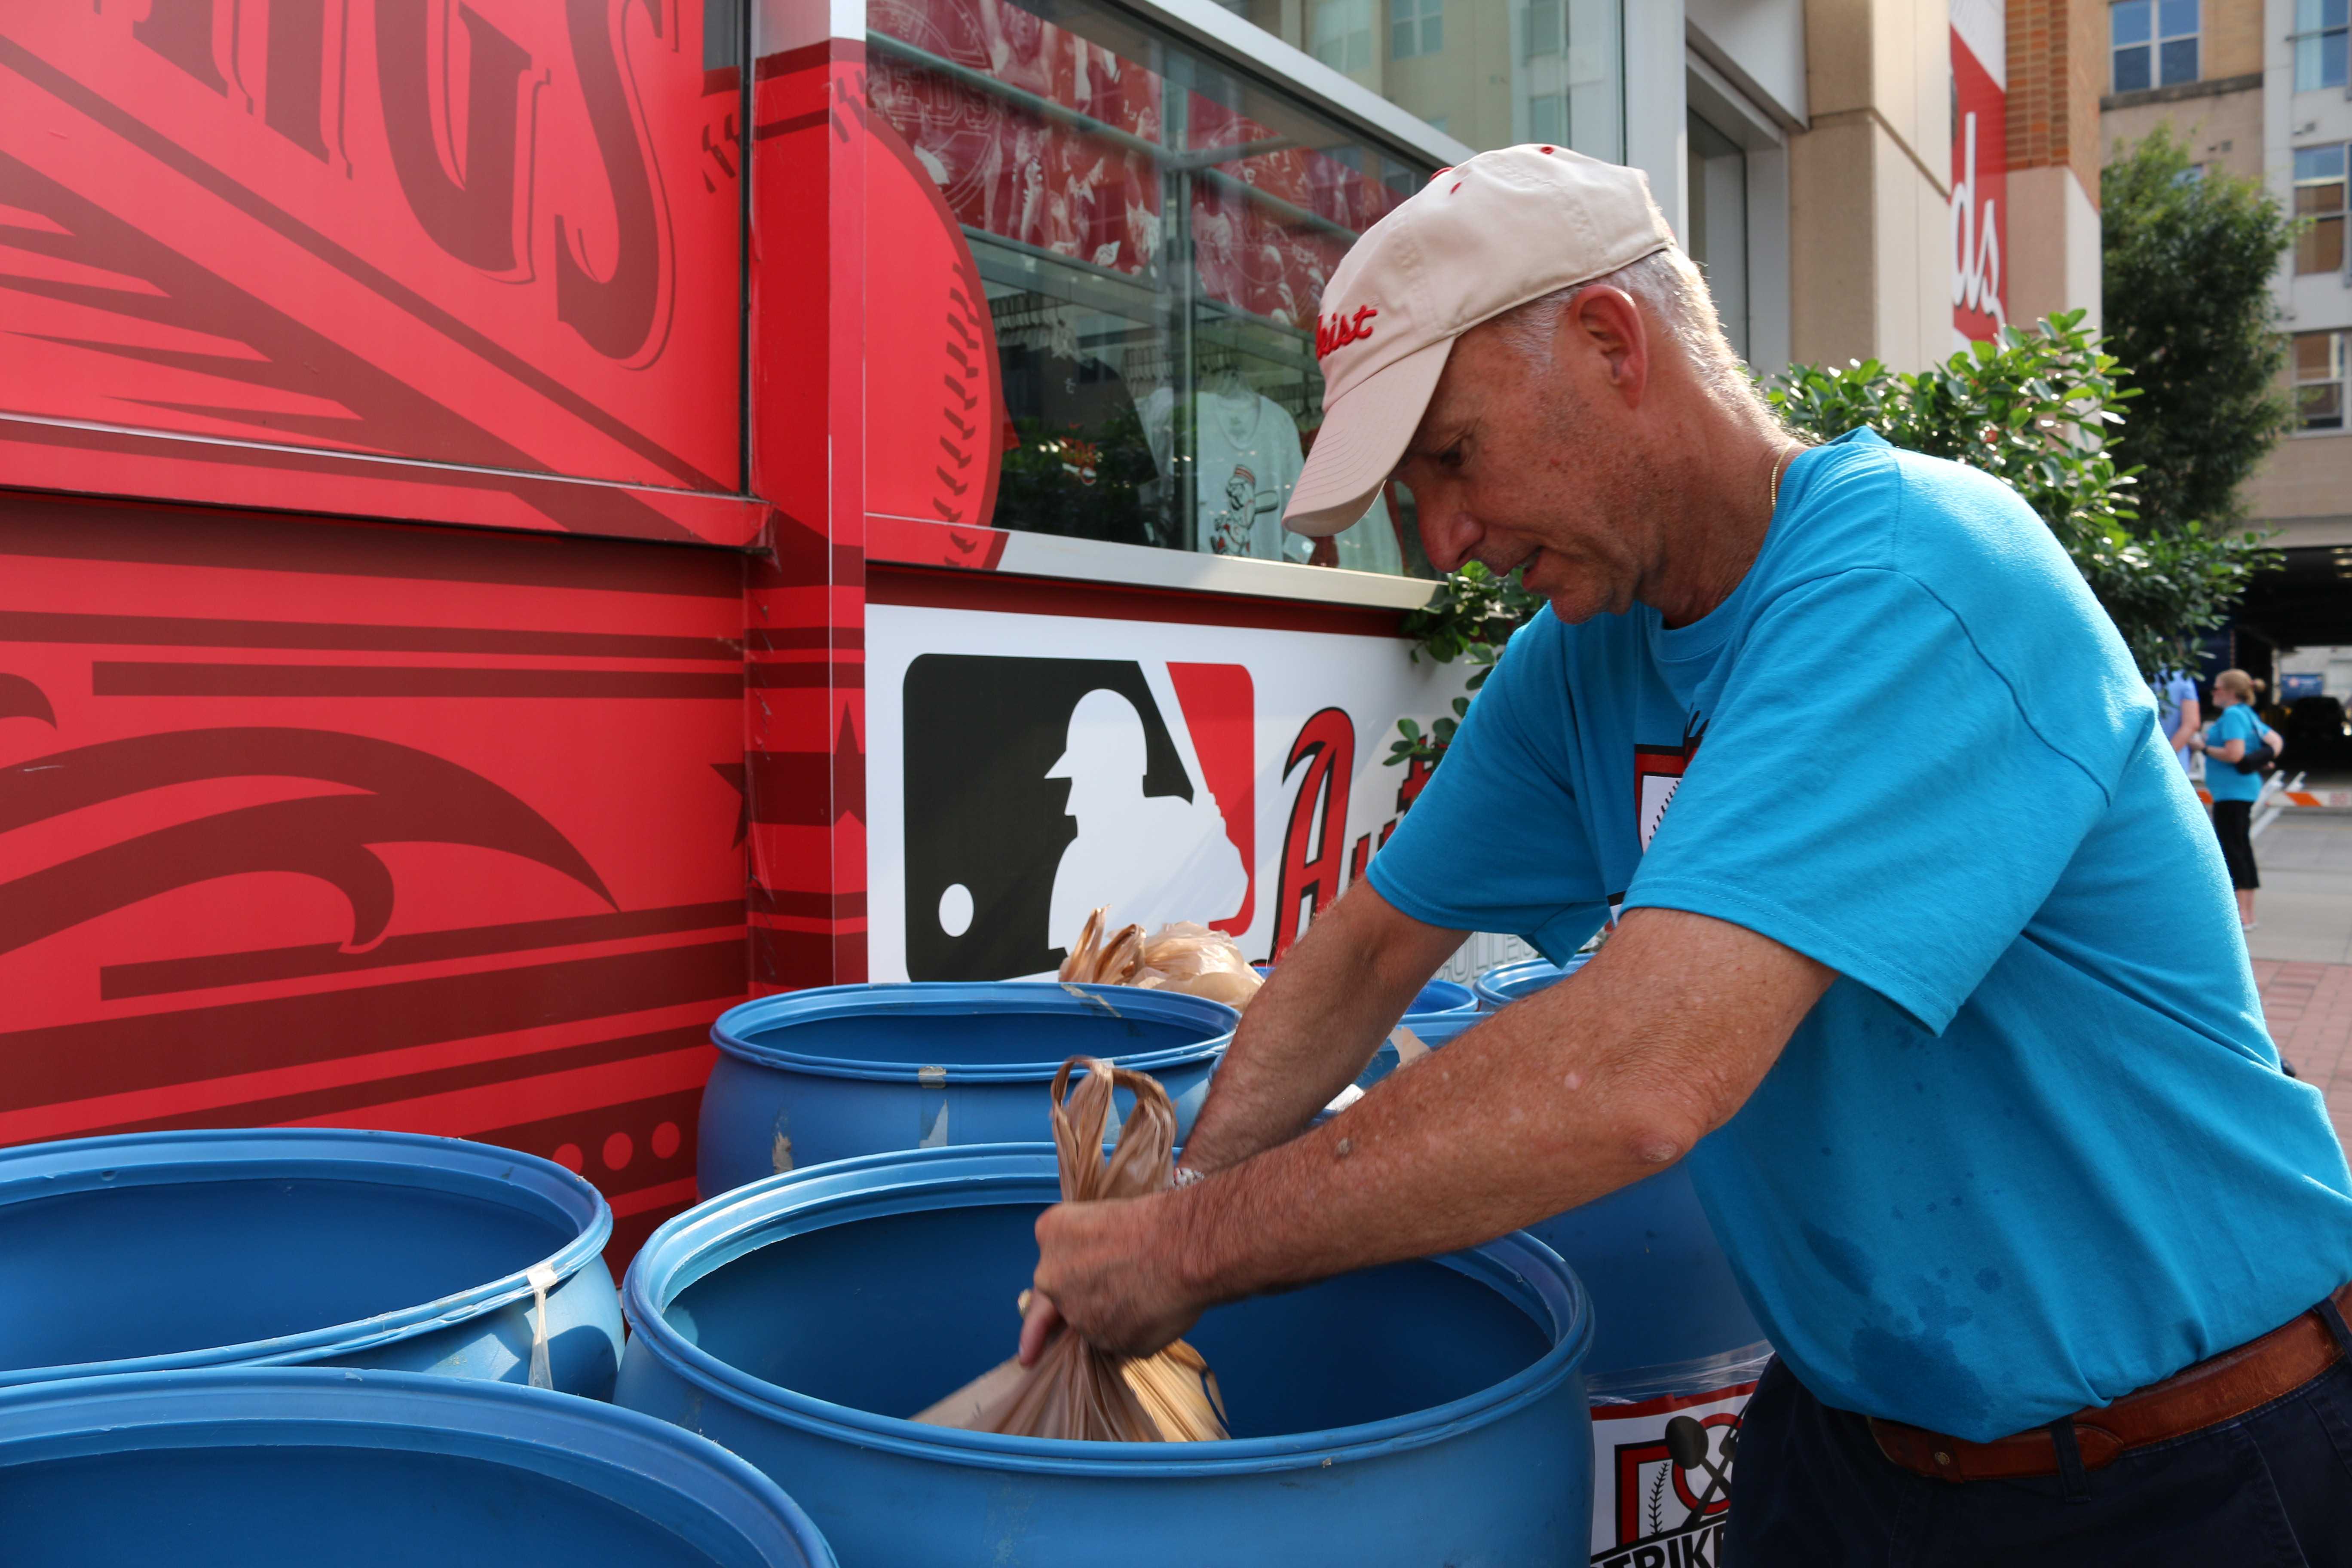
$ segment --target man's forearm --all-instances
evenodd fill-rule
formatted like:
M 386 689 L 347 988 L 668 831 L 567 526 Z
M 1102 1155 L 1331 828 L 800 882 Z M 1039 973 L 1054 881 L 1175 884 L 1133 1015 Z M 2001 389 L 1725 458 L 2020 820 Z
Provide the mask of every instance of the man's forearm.
M 1387 1032 L 1462 935 L 1413 922 L 1361 883 L 1314 923 L 1255 997 L 1217 1075 L 1184 1151 L 1183 1163 L 1202 1173 L 1230 1166 L 1296 1135 L 1317 1112 L 1360 1074 Z
M 1170 1194 L 1168 1222 L 1192 1288 L 1221 1300 L 1364 1267 L 1468 1247 L 1593 1199 L 1671 1164 L 1746 1099 L 1832 974 L 1780 949 L 1749 973 L 1742 952 L 1643 954 L 1637 940 L 1609 966 L 1598 960 L 1579 976 L 1508 1009 L 1383 1083 L 1344 1115 L 1183 1194 Z M 1650 1017 L 1640 990 L 1662 962 L 1713 963 L 1710 984 L 1749 1000 L 1743 1021 L 1704 1038 L 1685 1037 L 1669 1019 Z M 1652 943 L 1689 934 L 1695 918 L 1644 910 Z

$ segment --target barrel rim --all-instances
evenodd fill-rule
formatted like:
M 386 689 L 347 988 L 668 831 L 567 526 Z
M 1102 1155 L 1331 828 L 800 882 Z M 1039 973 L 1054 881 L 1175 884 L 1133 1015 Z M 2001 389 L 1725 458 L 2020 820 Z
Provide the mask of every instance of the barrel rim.
M 419 1373 L 299 1366 L 242 1366 L 76 1378 L 0 1389 L 0 1468 L 47 1459 L 172 1447 L 283 1445 L 291 1431 L 307 1430 L 325 1447 L 425 1447 L 436 1453 L 497 1450 L 497 1461 L 577 1485 L 587 1469 L 610 1486 L 620 1476 L 700 1504 L 706 1516 L 736 1529 L 749 1546 L 772 1560 L 779 1544 L 790 1544 L 814 1568 L 837 1568 L 828 1542 L 798 1502 L 756 1466 L 698 1434 L 624 1406 L 515 1384 Z M 437 1434 L 432 1445 L 353 1440 L 419 1431 Z M 168 1443 L 120 1440 L 163 1434 L 180 1440 Z
M 1556 964 L 1545 957 L 1514 961 L 1495 965 L 1480 973 L 1472 982 L 1472 989 L 1481 1010 L 1492 1012 L 1521 997 L 1525 993 L 1506 991 L 1501 989 L 1522 977 L 1556 970 L 1561 979 L 1580 969 L 1591 959 L 1589 952 L 1572 955 L 1565 963 Z
M 1063 1058 L 1025 1063 L 890 1063 L 802 1052 L 744 1037 L 746 1025 L 767 1027 L 881 1012 L 930 1016 L 966 1014 L 992 1010 L 975 1004 L 1003 999 L 1009 991 L 1033 1005 L 1018 1011 L 1069 1014 L 1098 1008 L 1118 1017 L 1217 1026 L 1213 1033 L 1187 1045 L 1106 1058 L 1120 1068 L 1150 1071 L 1213 1061 L 1230 1043 L 1240 1012 L 1214 999 L 1157 989 L 1074 983 L 1072 982 L 890 982 L 815 987 L 754 999 L 728 1008 L 711 1026 L 710 1040 L 725 1055 L 751 1064 L 823 1077 L 908 1083 L 938 1082 L 955 1083 L 1049 1082 L 1063 1066 Z
M 550 1292 L 600 1260 L 614 1223 L 608 1202 L 584 1177 L 551 1161 L 499 1145 L 426 1134 L 338 1128 L 197 1130 L 115 1134 L 0 1149 L 0 1214 L 14 1203 L 109 1189 L 114 1173 L 214 1167 L 205 1180 L 265 1179 L 271 1175 L 335 1175 L 334 1166 L 402 1173 L 406 1185 L 490 1194 L 509 1186 L 530 1192 L 575 1226 L 573 1238 L 551 1255 L 514 1272 L 441 1298 L 365 1318 L 268 1339 L 117 1360 L 0 1369 L 0 1389 L 95 1377 L 227 1367 L 283 1365 L 373 1349 L 421 1331 L 463 1322 L 535 1296 L 530 1272 L 543 1266 L 556 1275 Z
M 1455 1401 L 1380 1421 L 1310 1433 L 1185 1444 L 1108 1444 L 1011 1436 L 932 1426 L 814 1398 L 747 1373 L 685 1341 L 661 1310 L 686 1287 L 783 1235 L 826 1226 L 777 1226 L 829 1213 L 844 1224 L 862 1206 L 874 1215 L 907 1211 L 900 1200 L 915 1192 L 950 1193 L 963 1207 L 999 1202 L 1032 1202 L 1059 1190 L 1055 1154 L 1050 1143 L 995 1143 L 877 1153 L 771 1176 L 698 1205 L 659 1226 L 640 1249 L 625 1277 L 622 1297 L 633 1349 L 640 1344 L 675 1374 L 735 1405 L 799 1430 L 908 1457 L 988 1468 L 1111 1478 L 1254 1474 L 1363 1460 L 1417 1448 L 1497 1422 L 1550 1395 L 1579 1372 L 1594 1334 L 1591 1307 L 1581 1282 L 1555 1250 L 1525 1231 L 1433 1260 L 1493 1287 L 1555 1337 L 1549 1351 L 1509 1377 Z M 862 1177 L 891 1167 L 912 1168 L 918 1178 L 877 1194 Z

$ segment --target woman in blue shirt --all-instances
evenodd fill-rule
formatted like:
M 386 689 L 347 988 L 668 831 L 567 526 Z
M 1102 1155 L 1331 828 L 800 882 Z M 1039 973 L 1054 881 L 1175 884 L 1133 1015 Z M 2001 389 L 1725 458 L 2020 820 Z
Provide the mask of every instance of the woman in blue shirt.
M 2251 844 L 2251 814 L 2264 782 L 2260 773 L 2241 773 L 2235 765 L 2257 745 L 2268 743 L 2275 757 L 2281 743 L 2278 736 L 2261 723 L 2252 708 L 2253 684 L 2248 673 L 2235 668 L 2223 671 L 2214 679 L 2214 698 L 2221 711 L 2207 730 L 2200 747 L 2209 760 L 2206 783 L 2212 800 L 2212 819 L 2237 899 L 2242 930 L 2255 928 L 2254 902 L 2259 879 Z

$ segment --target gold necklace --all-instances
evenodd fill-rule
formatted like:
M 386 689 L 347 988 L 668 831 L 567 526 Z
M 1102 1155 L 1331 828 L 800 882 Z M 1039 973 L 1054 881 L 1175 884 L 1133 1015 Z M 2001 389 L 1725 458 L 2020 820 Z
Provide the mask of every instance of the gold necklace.
M 1771 471 L 1768 487 L 1768 510 L 1777 513 L 1778 489 L 1781 472 L 1792 455 L 1795 447 L 1784 447 L 1777 457 Z

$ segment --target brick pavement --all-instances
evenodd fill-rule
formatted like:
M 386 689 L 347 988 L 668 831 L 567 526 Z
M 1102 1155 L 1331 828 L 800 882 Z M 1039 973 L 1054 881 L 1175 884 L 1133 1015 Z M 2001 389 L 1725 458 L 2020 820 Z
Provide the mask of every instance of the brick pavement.
M 2256 959 L 2252 966 L 2273 1038 L 2302 1079 L 2323 1090 L 2339 1138 L 2352 1148 L 2352 964 L 2301 963 Z

